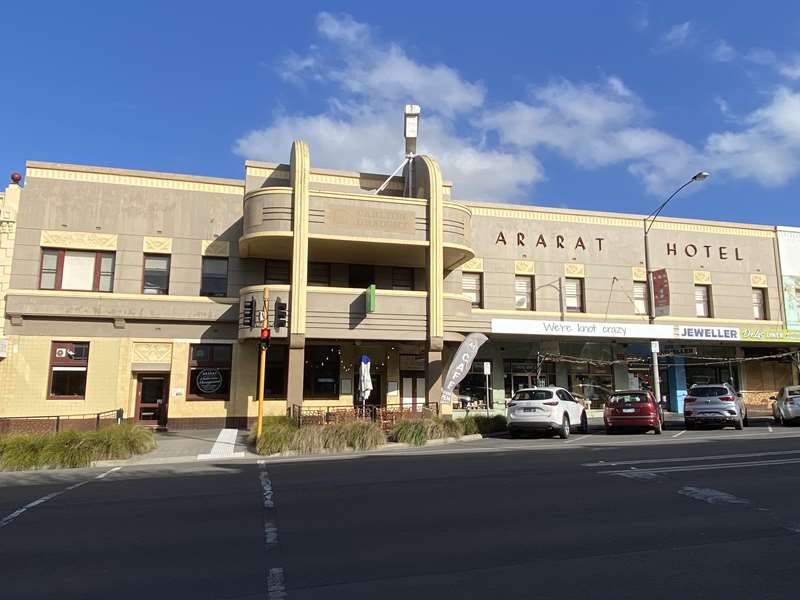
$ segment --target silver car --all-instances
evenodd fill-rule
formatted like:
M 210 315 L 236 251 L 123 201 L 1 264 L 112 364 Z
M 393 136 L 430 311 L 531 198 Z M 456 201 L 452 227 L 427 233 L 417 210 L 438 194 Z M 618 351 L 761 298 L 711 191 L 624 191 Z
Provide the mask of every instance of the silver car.
M 800 417 L 800 386 L 788 386 L 781 389 L 777 397 L 773 396 L 770 398 L 774 401 L 772 409 L 775 421 L 782 424 L 788 424 L 797 421 Z
M 749 424 L 747 410 L 742 398 L 728 383 L 714 384 L 695 385 L 690 388 L 684 400 L 684 416 L 686 428 L 690 430 L 701 424 L 719 424 L 725 426 L 733 425 L 738 431 Z

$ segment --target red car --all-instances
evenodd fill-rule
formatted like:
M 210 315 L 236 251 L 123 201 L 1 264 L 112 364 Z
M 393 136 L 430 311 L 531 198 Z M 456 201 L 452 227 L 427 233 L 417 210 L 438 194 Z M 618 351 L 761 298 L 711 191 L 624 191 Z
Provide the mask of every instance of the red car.
M 660 408 L 651 392 L 643 390 L 615 391 L 608 399 L 604 408 L 604 421 L 606 433 L 611 433 L 624 428 L 653 429 L 655 434 L 661 434 L 663 429 L 663 416 Z

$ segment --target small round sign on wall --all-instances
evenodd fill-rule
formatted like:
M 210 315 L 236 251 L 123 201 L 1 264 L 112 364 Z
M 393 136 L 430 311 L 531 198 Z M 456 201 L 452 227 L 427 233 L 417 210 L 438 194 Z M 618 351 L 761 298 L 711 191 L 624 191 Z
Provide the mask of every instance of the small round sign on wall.
M 196 375 L 196 385 L 199 391 L 209 394 L 219 391 L 222 386 L 223 382 L 222 376 L 220 370 L 215 368 L 204 368 Z

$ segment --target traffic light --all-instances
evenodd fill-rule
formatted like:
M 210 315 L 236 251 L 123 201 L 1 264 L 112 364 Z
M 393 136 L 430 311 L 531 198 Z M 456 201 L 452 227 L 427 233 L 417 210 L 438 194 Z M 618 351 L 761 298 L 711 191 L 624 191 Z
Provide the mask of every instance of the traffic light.
M 287 306 L 286 302 L 281 301 L 277 300 L 274 306 L 274 325 L 276 329 L 286 327 L 287 323 Z
M 260 334 L 260 350 L 265 351 L 268 349 L 270 342 L 270 328 L 262 328 Z
M 255 327 L 256 315 L 256 301 L 254 297 L 245 300 L 243 305 L 242 322 L 243 326 L 251 328 Z

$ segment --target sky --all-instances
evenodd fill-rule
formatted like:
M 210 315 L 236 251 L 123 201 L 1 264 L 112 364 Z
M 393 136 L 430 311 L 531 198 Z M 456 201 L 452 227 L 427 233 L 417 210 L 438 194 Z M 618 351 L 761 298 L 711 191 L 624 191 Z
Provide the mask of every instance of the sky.
M 245 159 L 287 162 L 292 139 L 309 142 L 312 166 L 391 173 L 403 160 L 402 113 L 405 102 L 423 106 L 418 151 L 437 158 L 458 199 L 522 203 L 564 208 L 647 213 L 700 169 L 713 173 L 705 182 L 692 184 L 671 202 L 664 215 L 800 227 L 800 11 L 790 2 L 649 2 L 634 0 L 462 3 L 428 1 L 422 4 L 367 2 L 185 1 L 120 3 L 42 1 L 6 5 L 0 57 L 0 178 L 24 169 L 26 159 L 241 178 Z

